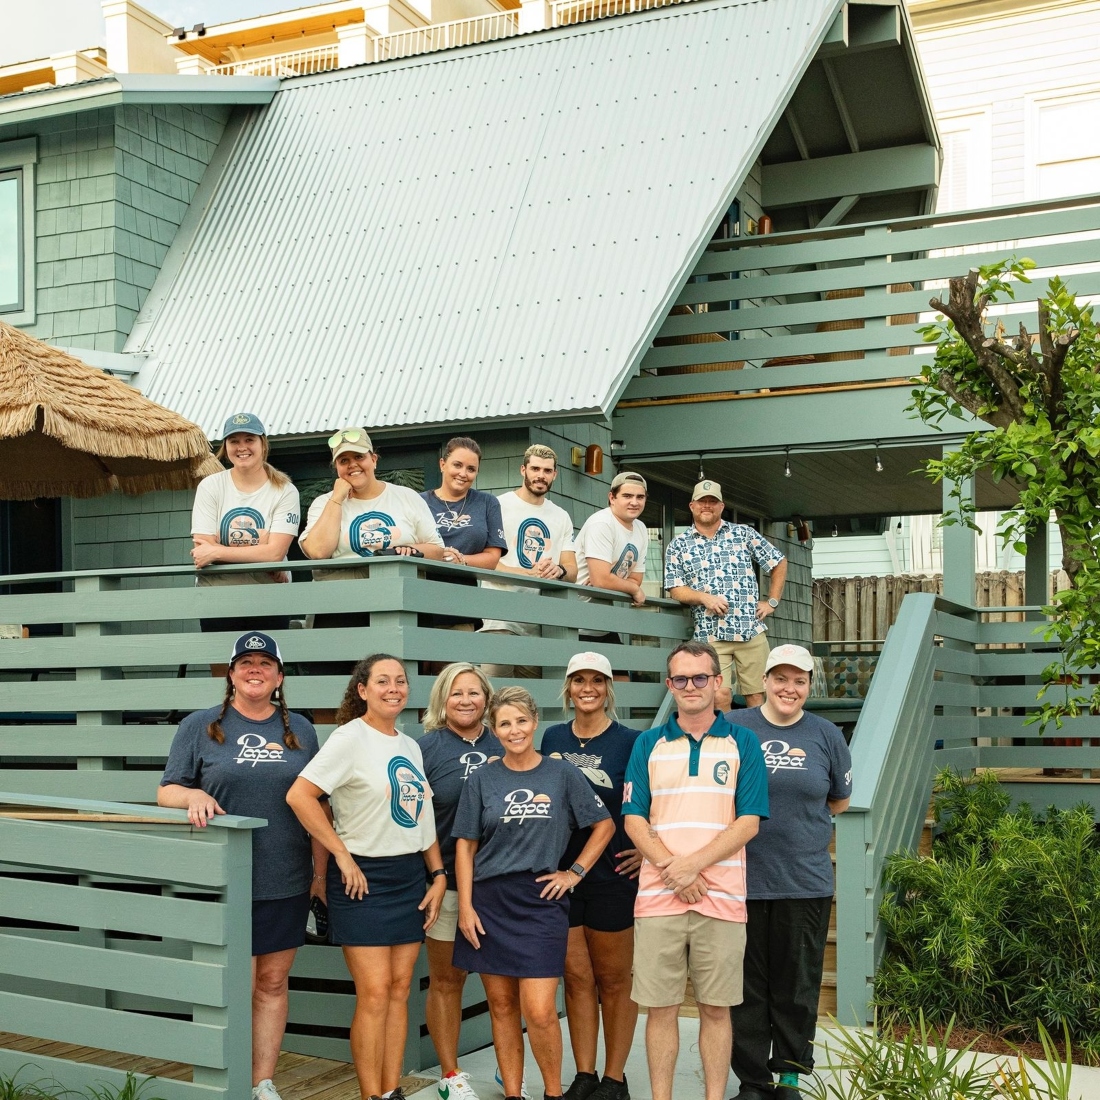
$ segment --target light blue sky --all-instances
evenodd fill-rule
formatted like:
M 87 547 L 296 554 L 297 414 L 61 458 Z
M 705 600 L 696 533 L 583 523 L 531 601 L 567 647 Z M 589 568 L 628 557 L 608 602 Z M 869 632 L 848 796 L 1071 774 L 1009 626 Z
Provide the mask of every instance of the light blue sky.
M 104 44 L 104 29 L 100 0 L 37 0 L 27 3 L 16 0 L 3 0 L 3 32 L 0 36 L 0 65 L 45 57 L 50 55 Z M 213 24 L 235 18 L 288 9 L 303 5 L 306 0 L 146 0 L 142 5 L 171 24 L 190 27 L 199 22 Z

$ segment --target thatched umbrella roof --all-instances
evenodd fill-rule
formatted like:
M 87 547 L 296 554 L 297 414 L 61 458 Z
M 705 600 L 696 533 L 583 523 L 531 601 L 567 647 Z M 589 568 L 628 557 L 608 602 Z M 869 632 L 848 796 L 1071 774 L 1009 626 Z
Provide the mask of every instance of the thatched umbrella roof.
M 7 324 L 0 321 L 0 499 L 28 499 L 59 496 L 88 497 L 104 494 L 116 488 L 133 495 L 160 489 L 192 489 L 201 477 L 221 469 L 201 428 L 152 401 L 118 379 Z

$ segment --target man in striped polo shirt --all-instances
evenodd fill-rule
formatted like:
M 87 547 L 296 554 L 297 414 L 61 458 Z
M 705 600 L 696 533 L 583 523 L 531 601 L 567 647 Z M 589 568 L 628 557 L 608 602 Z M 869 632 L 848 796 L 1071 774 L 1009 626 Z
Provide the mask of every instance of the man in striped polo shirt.
M 745 948 L 746 888 L 743 849 L 768 813 L 767 774 L 758 739 L 748 730 L 730 723 L 713 705 L 721 680 L 718 654 L 708 642 L 690 641 L 678 645 L 668 657 L 666 682 L 678 707 L 667 723 L 647 731 L 636 740 L 625 776 L 623 808 L 625 830 L 643 857 L 636 903 L 633 1000 L 647 1008 L 646 1045 L 653 1100 L 670 1100 L 679 1043 L 678 1015 L 689 973 L 699 1010 L 699 1044 L 704 1073 L 706 1100 L 721 1100 L 728 1076 L 732 1036 L 728 1008 L 742 1001 L 742 962 Z

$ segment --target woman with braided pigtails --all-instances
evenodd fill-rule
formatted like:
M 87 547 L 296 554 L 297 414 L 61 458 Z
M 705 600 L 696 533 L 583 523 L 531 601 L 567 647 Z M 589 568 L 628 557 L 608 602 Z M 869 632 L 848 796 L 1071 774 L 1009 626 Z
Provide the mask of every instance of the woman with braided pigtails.
M 203 828 L 214 816 L 225 813 L 267 819 L 267 826 L 253 831 L 252 916 L 253 1100 L 281 1100 L 272 1080 L 287 1020 L 289 974 L 297 948 L 303 944 L 311 896 L 324 897 L 328 851 L 308 835 L 286 803 L 286 794 L 298 775 L 319 750 L 315 730 L 305 718 L 288 710 L 283 688 L 283 665 L 277 642 L 267 634 L 255 631 L 240 636 L 234 644 L 226 677 L 226 692 L 222 705 L 188 715 L 177 729 L 157 796 L 158 805 L 185 809 L 192 826 Z

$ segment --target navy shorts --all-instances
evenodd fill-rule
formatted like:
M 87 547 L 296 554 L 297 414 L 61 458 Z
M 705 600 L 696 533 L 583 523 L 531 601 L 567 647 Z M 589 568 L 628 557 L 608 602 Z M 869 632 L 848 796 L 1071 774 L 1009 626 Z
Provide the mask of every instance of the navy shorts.
M 540 899 L 540 893 L 546 884 L 536 882 L 537 873 L 528 871 L 502 875 L 473 883 L 472 902 L 485 933 L 479 936 L 481 947 L 475 950 L 460 930 L 456 932 L 452 965 L 458 969 L 479 973 L 521 978 L 562 977 L 564 971 L 568 934 L 568 898 Z
M 311 896 L 307 893 L 279 899 L 252 901 L 252 955 L 257 956 L 300 947 L 304 944 L 306 924 Z
M 601 932 L 619 932 L 634 928 L 634 909 L 637 893 L 637 879 L 632 880 L 625 877 L 617 877 L 613 880 L 584 880 L 576 886 L 570 895 L 569 927 L 584 927 Z
M 353 856 L 366 878 L 369 892 L 356 901 L 347 895 L 335 859 L 329 859 L 327 875 L 327 901 L 330 925 L 329 942 L 334 945 L 355 946 L 389 946 L 424 942 L 424 912 L 418 909 L 426 893 L 424 857 L 420 852 L 390 857 L 369 857 Z

